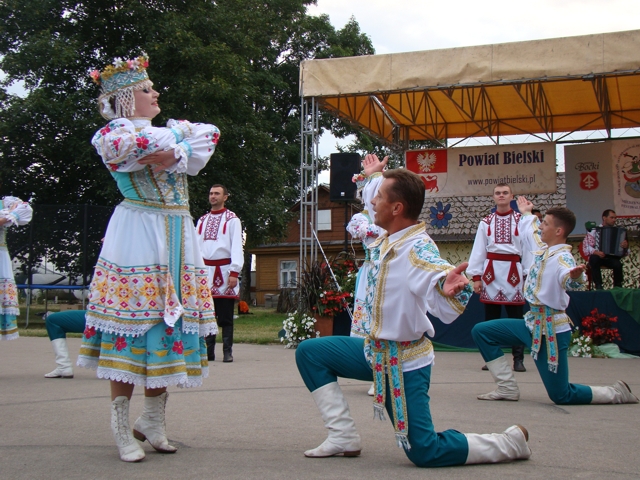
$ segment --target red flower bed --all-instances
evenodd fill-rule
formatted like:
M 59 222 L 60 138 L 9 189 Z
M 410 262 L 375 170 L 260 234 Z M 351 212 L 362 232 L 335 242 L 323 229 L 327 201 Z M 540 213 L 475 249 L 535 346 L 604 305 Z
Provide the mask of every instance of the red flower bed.
M 591 311 L 590 316 L 585 317 L 582 319 L 581 328 L 582 335 L 590 337 L 594 345 L 600 345 L 613 342 L 615 340 L 621 340 L 618 330 L 613 324 L 613 323 L 617 322 L 617 317 L 611 317 L 606 314 L 598 312 L 597 307 Z

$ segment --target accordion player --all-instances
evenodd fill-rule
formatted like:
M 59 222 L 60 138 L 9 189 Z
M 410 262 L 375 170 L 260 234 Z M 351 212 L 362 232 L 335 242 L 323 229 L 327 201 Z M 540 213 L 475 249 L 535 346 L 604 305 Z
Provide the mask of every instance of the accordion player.
M 626 239 L 626 229 L 611 225 L 615 220 L 615 212 L 608 210 L 603 215 L 603 225 L 596 227 L 586 235 L 582 245 L 582 250 L 588 257 L 588 262 L 590 269 L 592 280 L 598 290 L 603 289 L 603 282 L 601 270 L 603 268 L 611 269 L 613 272 L 613 285 L 621 288 L 624 280 L 624 275 L 621 257 L 628 255 L 628 242 Z M 610 214 L 614 218 L 608 218 Z
M 595 238 L 596 242 L 595 249 L 601 251 L 606 255 L 617 257 L 623 257 L 626 253 L 626 248 L 622 248 L 622 244 L 626 239 L 626 229 L 621 227 L 609 226 L 604 227 L 595 227 Z

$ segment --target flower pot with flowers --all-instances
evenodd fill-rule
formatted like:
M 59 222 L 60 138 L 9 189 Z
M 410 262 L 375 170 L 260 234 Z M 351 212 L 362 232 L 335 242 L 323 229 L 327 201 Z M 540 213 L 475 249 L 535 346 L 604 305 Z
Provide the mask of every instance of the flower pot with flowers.
M 599 347 L 603 345 L 611 343 L 615 340 L 621 340 L 618 330 L 613 324 L 617 322 L 617 317 L 612 317 L 606 314 L 600 313 L 596 307 L 590 313 L 590 315 L 583 318 L 580 327 L 573 332 L 569 353 L 574 356 L 593 357 L 605 357 L 607 356 Z
M 316 329 L 320 336 L 332 335 L 334 328 L 334 317 L 341 312 L 352 305 L 356 271 L 354 262 L 351 258 L 333 259 L 330 265 L 325 262 L 315 262 L 310 265 L 302 272 L 300 282 L 300 299 L 307 311 L 313 314 L 316 319 Z

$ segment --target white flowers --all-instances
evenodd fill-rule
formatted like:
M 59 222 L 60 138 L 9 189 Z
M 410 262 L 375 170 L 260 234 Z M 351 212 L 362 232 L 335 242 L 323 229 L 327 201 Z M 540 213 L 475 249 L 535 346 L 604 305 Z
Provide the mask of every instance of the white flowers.
M 575 357 L 582 357 L 591 358 L 595 356 L 601 357 L 605 355 L 597 346 L 593 345 L 592 339 L 588 336 L 582 335 L 577 334 L 579 333 L 574 333 L 569 349 L 570 354 Z
M 301 342 L 307 339 L 319 336 L 319 332 L 315 332 L 315 319 L 303 313 L 299 313 L 296 311 L 288 315 L 288 316 L 283 322 L 283 328 L 285 332 L 285 336 L 280 338 L 282 344 L 286 341 L 285 348 L 295 348 Z

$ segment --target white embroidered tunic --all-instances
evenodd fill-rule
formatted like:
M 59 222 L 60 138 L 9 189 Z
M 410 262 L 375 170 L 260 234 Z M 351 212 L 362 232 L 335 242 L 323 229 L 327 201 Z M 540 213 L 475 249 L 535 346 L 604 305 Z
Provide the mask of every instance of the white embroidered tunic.
M 469 285 L 459 294 L 451 298 L 444 295 L 442 289 L 445 277 L 454 267 L 445 260 L 440 257 L 437 246 L 426 232 L 424 221 L 416 225 L 397 232 L 392 235 L 384 234 L 370 247 L 372 266 L 367 278 L 367 289 L 365 305 L 371 321 L 369 340 L 387 340 L 399 342 L 417 342 L 409 346 L 403 344 L 402 355 L 402 370 L 406 372 L 430 365 L 434 358 L 432 344 L 424 335 L 434 336 L 435 332 L 434 328 L 427 315 L 428 312 L 439 318 L 443 323 L 451 323 L 462 313 L 473 291 Z M 371 355 L 365 347 L 365 355 Z
M 213 298 L 238 298 L 240 286 L 239 282 L 234 289 L 228 287 L 229 277 L 232 276 L 237 278 L 241 271 L 244 264 L 244 260 L 242 240 L 242 227 L 240 219 L 230 210 L 225 208 L 205 214 L 199 219 L 196 228 L 197 241 L 208 270 L 208 280 Z
M 494 304 L 509 304 L 524 305 L 523 289 L 524 277 L 527 273 L 526 267 L 531 261 L 530 253 L 523 250 L 523 240 L 522 233 L 518 231 L 518 225 L 521 219 L 521 214 L 509 209 L 508 213 L 502 214 L 495 212 L 487 216 L 480 221 L 469 260 L 467 271 L 474 281 L 481 280 L 483 289 L 480 298 L 480 302 Z
M 165 128 L 151 126 L 150 120 L 121 118 L 114 120 L 95 134 L 92 143 L 110 171 L 125 199 L 114 211 L 109 223 L 91 284 L 86 325 L 105 332 L 136 336 L 142 335 L 156 324 L 163 322 L 172 328 L 181 317 L 183 332 L 204 336 L 217 333 L 212 300 L 207 285 L 206 272 L 193 230 L 193 222 L 188 209 L 187 175 L 196 175 L 207 163 L 214 151 L 219 137 L 219 130 L 212 125 L 170 120 Z M 138 160 L 151 153 L 173 149 L 179 161 L 166 171 L 154 172 L 151 167 L 139 164 Z
M 568 306 L 570 298 L 566 291 L 581 290 L 587 281 L 584 273 L 577 279 L 571 279 L 570 270 L 576 267 L 575 260 L 571 252 L 573 248 L 567 244 L 562 244 L 549 247 L 541 240 L 539 233 L 539 221 L 535 215 L 524 215 L 521 222 L 521 233 L 524 237 L 529 239 L 525 247 L 532 252 L 533 263 L 530 267 L 525 284 L 524 294 L 527 301 L 531 306 L 540 305 L 546 306 L 558 311 L 554 316 L 555 332 L 560 333 L 571 330 L 569 317 L 564 312 Z M 533 330 L 534 317 L 529 313 L 524 318 L 529 329 Z
M 0 315 L 10 315 L 15 316 L 19 315 L 17 290 L 14 278 L 11 259 L 7 248 L 6 239 L 6 235 L 7 229 L 13 226 L 19 226 L 28 224 L 31 220 L 32 216 L 32 209 L 30 205 L 16 197 L 8 196 L 0 199 L 0 217 L 9 221 L 0 226 Z M 17 331 L 15 335 L 17 338 Z

